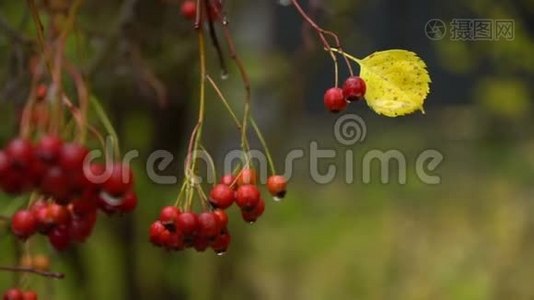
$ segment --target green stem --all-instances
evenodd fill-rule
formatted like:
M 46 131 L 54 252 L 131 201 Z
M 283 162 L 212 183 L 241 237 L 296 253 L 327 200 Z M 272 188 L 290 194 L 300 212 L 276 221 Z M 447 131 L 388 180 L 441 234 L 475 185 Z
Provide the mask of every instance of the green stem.
M 113 145 L 115 154 L 117 158 L 120 157 L 120 150 L 118 136 L 110 120 L 102 106 L 99 102 L 95 97 L 90 97 L 90 101 L 96 113 L 107 132 L 110 136 L 112 140 Z
M 270 167 L 272 174 L 275 175 L 276 173 L 275 166 L 272 157 L 271 153 L 265 139 L 253 117 L 251 116 L 250 118 L 250 122 L 257 135 L 259 140 L 263 147 L 267 157 Z
M 347 58 L 351 60 L 360 65 L 361 64 L 361 60 L 347 53 L 335 48 L 329 48 L 331 49 L 326 51 L 332 51 L 342 55 Z
M 217 94 L 219 98 L 223 103 L 226 108 L 230 114 L 232 118 L 239 130 L 241 130 L 242 126 L 239 119 L 227 100 L 224 96 L 222 92 L 211 77 L 212 76 L 207 75 L 207 79 L 209 83 L 210 83 Z

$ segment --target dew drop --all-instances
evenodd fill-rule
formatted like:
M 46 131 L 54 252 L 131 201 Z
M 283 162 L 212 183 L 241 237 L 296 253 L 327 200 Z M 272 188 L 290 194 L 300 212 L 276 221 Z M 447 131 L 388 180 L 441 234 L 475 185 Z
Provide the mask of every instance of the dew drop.
M 226 251 L 220 251 L 222 252 L 217 252 L 216 255 L 218 256 L 222 256 L 226 254 Z
M 252 225 L 256 222 L 254 221 L 249 221 L 248 223 L 251 225 Z
M 220 76 L 222 80 L 227 80 L 229 78 L 229 74 L 228 71 L 224 70 L 225 71 L 222 71 Z
M 277 196 L 273 197 L 273 200 L 276 202 L 281 202 L 283 199 L 280 197 L 275 197 Z

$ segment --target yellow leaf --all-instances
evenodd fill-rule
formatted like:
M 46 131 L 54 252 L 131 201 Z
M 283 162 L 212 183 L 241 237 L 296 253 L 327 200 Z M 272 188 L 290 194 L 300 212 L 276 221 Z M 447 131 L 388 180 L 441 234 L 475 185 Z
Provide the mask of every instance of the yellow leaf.
M 361 68 L 360 76 L 366 81 L 367 89 L 365 97 L 368 104 L 376 113 L 391 117 L 401 116 L 420 110 L 424 113 L 423 104 L 429 92 L 429 84 L 431 80 L 426 68 L 425 64 L 415 53 L 404 50 L 388 50 L 384 51 L 376 52 L 361 60 L 357 60 Z

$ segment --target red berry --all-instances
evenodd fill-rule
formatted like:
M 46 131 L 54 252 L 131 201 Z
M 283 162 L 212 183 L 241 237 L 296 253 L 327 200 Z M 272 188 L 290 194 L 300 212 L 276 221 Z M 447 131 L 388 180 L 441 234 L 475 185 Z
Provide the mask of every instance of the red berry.
M 71 242 L 71 235 L 67 226 L 58 226 L 51 230 L 48 234 L 48 238 L 50 243 L 55 249 L 59 251 L 63 251 L 65 250 L 70 246 Z
M 326 91 L 326 92 L 324 96 L 324 103 L 328 110 L 334 113 L 337 113 L 344 110 L 347 107 L 348 103 L 345 98 L 343 94 L 343 90 L 339 88 L 331 88 Z
M 63 145 L 61 153 L 60 162 L 61 167 L 65 170 L 82 170 L 84 161 L 87 156 L 88 156 L 89 152 L 87 148 L 82 145 L 73 143 Z
M 287 181 L 284 176 L 278 175 L 274 175 L 269 177 L 267 183 L 267 187 L 270 193 L 273 197 L 281 198 L 285 197 L 286 193 Z
M 24 292 L 23 293 L 23 300 L 38 300 L 38 296 L 36 292 L 32 291 L 26 291 Z
M 204 212 L 198 215 L 199 232 L 200 236 L 206 237 L 210 239 L 215 238 L 218 234 L 221 229 L 219 226 L 218 216 L 217 218 L 213 213 L 209 212 Z
M 59 205 L 54 203 L 51 203 L 48 208 L 48 213 L 54 225 L 67 225 L 71 220 L 71 215 L 69 210 L 64 206 Z
M 166 247 L 173 250 L 180 250 L 184 248 L 184 237 L 182 232 L 178 231 L 174 232 L 171 232 L 169 239 L 166 242 Z
M 209 246 L 210 244 L 210 240 L 208 237 L 202 236 L 197 236 L 194 241 L 193 244 L 194 247 L 196 251 L 201 252 L 205 251 Z
M 8 290 L 3 294 L 3 300 L 24 300 L 22 291 L 18 289 L 13 288 Z
M 231 241 L 231 236 L 225 229 L 224 231 L 220 233 L 212 244 L 211 246 L 214 251 L 215 252 L 219 255 L 221 255 L 225 253 L 226 252 Z
M 178 218 L 181 213 L 180 209 L 174 206 L 167 206 L 162 208 L 160 212 L 159 221 L 164 224 L 174 224 L 177 222 Z
M 53 220 L 52 219 L 49 213 L 48 207 L 44 207 L 46 208 L 40 208 L 33 210 L 32 211 L 35 219 L 37 223 L 37 231 L 43 234 L 48 234 L 50 231 L 54 226 Z
M 79 198 L 71 202 L 71 203 L 69 207 L 72 213 L 75 217 L 82 217 L 88 214 L 91 214 L 96 212 L 97 208 L 97 202 L 92 199 L 83 198 Z
M 361 77 L 357 76 L 353 76 L 348 78 L 345 82 L 343 86 L 343 93 L 345 98 L 350 101 L 356 101 L 362 98 L 365 94 L 366 90 L 366 86 L 365 82 Z
M 183 17 L 190 20 L 194 20 L 196 17 L 197 12 L 196 1 L 192 0 L 187 0 L 183 2 L 181 6 L 181 13 Z
M 238 176 L 238 185 L 240 186 L 249 184 L 251 185 L 255 185 L 257 180 L 257 176 L 255 170 L 251 168 L 246 168 L 242 170 Z
M 257 187 L 249 184 L 250 185 L 244 185 L 239 187 L 236 194 L 236 202 L 238 206 L 242 209 L 247 210 L 253 209 L 256 205 L 260 199 L 260 193 Z
M 35 154 L 36 152 L 36 157 L 47 164 L 54 164 L 58 162 L 62 150 L 63 144 L 62 139 L 56 136 L 51 135 L 42 137 L 36 147 Z
M 87 214 L 82 217 L 77 217 L 73 218 L 68 228 L 69 232 L 69 236 L 71 240 L 77 242 L 81 243 L 85 241 L 91 234 L 93 230 L 97 220 L 97 215 L 96 211 L 92 213 Z
M 52 167 L 45 173 L 40 184 L 40 188 L 43 194 L 51 196 L 58 200 L 66 198 L 69 194 L 69 190 L 68 179 L 64 171 L 59 167 Z
M 133 175 L 129 166 L 124 164 L 113 164 L 111 172 L 109 177 L 103 184 L 103 189 L 111 195 L 116 196 L 120 196 L 127 192 L 131 187 L 133 183 Z
M 231 188 L 235 190 L 236 188 L 236 177 L 231 174 L 227 174 L 223 176 L 220 181 L 220 184 L 224 184 L 231 187 Z
M 177 229 L 183 233 L 186 237 L 189 236 L 194 235 L 197 231 L 199 227 L 199 223 L 198 220 L 197 215 L 191 212 L 182 212 L 178 217 L 178 218 L 176 222 Z
M 37 222 L 32 212 L 28 210 L 20 210 L 12 216 L 11 226 L 13 233 L 19 238 L 24 240 L 35 233 L 37 229 Z
M 213 214 L 217 217 L 218 223 L 220 228 L 224 228 L 227 226 L 228 222 L 228 216 L 224 210 L 220 209 L 217 209 L 213 211 Z
M 218 208 L 225 209 L 231 206 L 234 201 L 235 195 L 234 190 L 227 185 L 223 184 L 218 184 L 211 190 L 210 195 L 210 202 L 214 207 Z
M 125 194 L 124 194 L 122 203 L 119 206 L 119 210 L 123 213 L 128 213 L 134 211 L 137 206 L 138 200 L 137 196 L 134 191 L 130 191 Z
M 261 198 L 260 200 L 254 208 L 255 209 L 249 210 L 242 210 L 241 213 L 242 217 L 245 221 L 249 223 L 253 223 L 264 213 L 265 207 L 265 203 Z
M 82 168 L 75 169 L 65 172 L 68 178 L 69 192 L 74 196 L 79 196 L 83 194 L 85 190 L 94 188 L 94 186 L 86 177 Z
M 156 221 L 150 226 L 149 233 L 150 242 L 155 245 L 158 246 L 163 246 L 165 242 L 165 240 L 162 236 L 166 234 L 167 230 L 164 225 L 160 221 Z
M 32 165 L 34 157 L 34 148 L 32 144 L 29 140 L 19 138 L 13 140 L 7 145 L 6 149 L 6 153 L 9 157 L 12 165 L 19 168 L 28 168 Z
M 107 170 L 105 165 L 103 164 L 97 163 L 93 163 L 88 167 L 90 168 L 84 168 L 84 175 L 88 182 L 94 187 L 98 187 L 104 183 L 109 177 L 111 173 L 112 170 Z

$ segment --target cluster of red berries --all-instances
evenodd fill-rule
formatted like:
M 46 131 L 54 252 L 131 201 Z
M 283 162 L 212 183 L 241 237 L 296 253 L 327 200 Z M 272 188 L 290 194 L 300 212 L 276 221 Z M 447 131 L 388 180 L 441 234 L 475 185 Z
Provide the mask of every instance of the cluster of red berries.
M 256 174 L 254 170 L 246 168 L 236 177 L 231 174 L 224 175 L 219 184 L 215 185 L 211 190 L 209 198 L 211 209 L 197 214 L 190 211 L 183 212 L 175 206 L 167 206 L 162 209 L 158 220 L 153 223 L 150 228 L 150 239 L 153 244 L 171 250 L 180 250 L 191 247 L 200 252 L 210 247 L 218 254 L 225 253 L 232 239 L 227 227 L 228 223 L 228 216 L 225 211 L 235 202 L 240 209 L 243 220 L 249 223 L 253 223 L 264 213 L 265 203 L 256 184 Z M 268 189 L 274 197 L 283 198 L 286 193 L 287 182 L 283 176 L 275 175 L 268 179 Z
M 93 163 L 84 171 L 84 163 L 90 151 L 82 145 L 75 143 L 64 143 L 62 139 L 54 136 L 45 136 L 34 145 L 29 140 L 21 139 L 12 140 L 0 154 L 0 187 L 5 193 L 18 194 L 33 190 L 39 193 L 43 199 L 32 204 L 29 209 L 20 210 L 12 216 L 11 229 L 16 236 L 24 240 L 37 232 L 48 235 L 49 240 L 56 249 L 61 250 L 66 248 L 73 242 L 82 242 L 89 236 L 96 221 L 98 209 L 108 214 L 132 212 L 137 204 L 137 197 L 133 189 L 133 174 L 128 166 L 120 164 L 114 164 L 107 168 L 103 164 Z
M 342 88 L 334 87 L 329 89 L 325 92 L 324 99 L 324 103 L 328 110 L 334 113 L 340 112 L 346 109 L 349 103 L 357 101 L 363 98 L 365 94 L 366 90 L 366 86 L 365 82 L 361 77 L 357 76 L 350 76 L 344 83 Z
M 193 212 L 183 212 L 178 208 L 174 206 L 167 206 L 162 209 L 158 220 L 151 225 L 150 230 L 150 240 L 153 244 L 167 249 L 176 251 L 191 247 L 200 252 L 205 251 L 209 246 L 218 254 L 225 253 L 231 241 L 231 237 L 227 229 L 228 217 L 224 210 L 217 209 L 212 211 L 208 211 L 197 214 Z
M 194 0 L 186 0 L 182 2 L 180 9 L 181 15 L 185 18 L 189 20 L 195 20 L 197 13 L 197 2 Z M 208 11 L 208 15 L 211 20 L 215 20 L 219 18 L 222 10 L 222 5 L 221 1 L 216 0 L 214 1 L 209 1 Z
M 7 290 L 3 295 L 3 300 L 37 300 L 38 296 L 36 292 L 30 290 L 26 291 L 22 291 L 22 290 L 15 288 L 14 288 Z
M 67 206 L 63 206 L 52 202 L 46 202 L 43 200 L 39 200 L 32 205 L 29 210 L 20 210 L 12 216 L 11 228 L 14 235 L 23 240 L 38 232 L 47 236 L 50 243 L 54 248 L 60 251 L 64 250 L 69 247 L 72 243 L 83 243 L 91 234 L 97 219 L 97 209 L 85 200 L 78 200 L 74 201 Z

